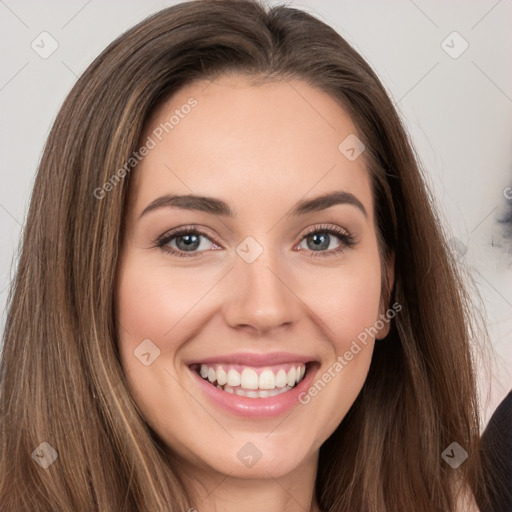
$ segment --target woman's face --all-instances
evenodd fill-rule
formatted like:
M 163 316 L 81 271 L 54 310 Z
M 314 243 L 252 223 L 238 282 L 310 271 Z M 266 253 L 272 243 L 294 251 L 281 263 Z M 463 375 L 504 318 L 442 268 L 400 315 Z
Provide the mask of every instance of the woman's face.
M 331 97 L 297 80 L 254 85 L 242 76 L 225 76 L 213 82 L 197 82 L 182 89 L 152 115 L 141 141 L 140 161 L 133 171 L 116 293 L 116 314 L 122 364 L 135 400 L 148 424 L 194 471 L 213 471 L 245 478 L 276 478 L 304 468 L 315 471 L 319 448 L 340 423 L 360 391 L 368 371 L 375 340 L 365 332 L 380 319 L 381 275 L 369 177 L 352 121 Z M 314 199 L 337 192 L 335 199 L 318 201 Z M 389 326 L 386 322 L 376 337 L 384 337 Z

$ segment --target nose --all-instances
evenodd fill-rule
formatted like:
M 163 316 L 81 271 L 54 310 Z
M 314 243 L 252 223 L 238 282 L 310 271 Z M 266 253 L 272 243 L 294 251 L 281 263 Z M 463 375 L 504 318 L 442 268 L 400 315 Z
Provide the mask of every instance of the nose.
M 292 274 L 280 260 L 269 250 L 265 250 L 255 261 L 249 263 L 242 258 L 237 256 L 234 267 L 230 274 L 230 279 L 226 286 L 228 290 L 228 298 L 224 304 L 225 321 L 230 326 L 237 329 L 245 328 L 263 334 L 278 328 L 291 325 L 297 322 L 300 316 L 302 301 L 294 292 Z

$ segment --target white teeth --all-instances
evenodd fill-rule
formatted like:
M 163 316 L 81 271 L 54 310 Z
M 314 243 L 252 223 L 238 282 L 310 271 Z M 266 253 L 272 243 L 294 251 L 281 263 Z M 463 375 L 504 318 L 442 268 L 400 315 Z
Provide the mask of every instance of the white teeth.
M 227 375 L 227 384 L 230 386 L 239 386 L 241 383 L 241 377 L 239 372 L 234 369 L 229 369 Z
M 241 377 L 241 387 L 247 389 L 258 389 L 258 374 L 253 370 L 249 368 L 245 368 L 242 372 Z
M 275 377 L 272 371 L 267 369 L 262 372 L 259 376 L 258 386 L 260 390 L 270 390 L 275 388 Z
M 295 367 L 293 367 L 288 371 L 287 378 L 287 384 L 291 387 L 295 385 L 296 381 L 296 372 Z
M 290 390 L 292 388 L 287 386 L 279 389 L 278 388 L 269 391 L 269 395 L 270 397 L 275 396 L 282 393 Z
M 224 386 L 227 382 L 227 376 L 226 372 L 221 368 L 223 367 L 219 367 L 216 372 L 217 383 L 222 386 L 223 384 Z
M 272 390 L 257 390 L 259 391 L 246 390 L 239 388 L 234 390 L 228 387 L 223 390 L 229 393 L 233 393 L 237 395 L 252 398 L 265 398 L 275 396 L 283 393 L 288 391 L 293 388 L 287 386 L 283 388 L 276 388 Z
M 291 389 L 303 379 L 306 369 L 306 365 L 302 364 L 295 366 L 285 365 L 289 369 L 287 373 L 284 368 L 280 368 L 275 374 L 277 368 L 273 369 L 267 368 L 263 369 L 258 376 L 256 369 L 249 367 L 245 367 L 241 373 L 234 368 L 228 368 L 229 364 L 225 366 L 201 364 L 199 368 L 199 373 L 203 379 L 207 379 L 212 384 L 218 388 L 229 393 L 234 393 L 241 396 L 247 396 L 253 398 L 264 398 L 282 393 Z
M 279 388 L 281 388 L 287 385 L 287 376 L 286 372 L 282 369 L 280 369 L 277 374 L 275 378 L 275 386 Z

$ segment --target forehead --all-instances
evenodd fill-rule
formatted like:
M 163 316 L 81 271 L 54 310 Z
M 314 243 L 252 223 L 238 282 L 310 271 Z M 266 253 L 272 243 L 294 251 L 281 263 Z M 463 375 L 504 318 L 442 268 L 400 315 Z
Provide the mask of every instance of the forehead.
M 235 75 L 222 77 L 214 81 L 195 82 L 181 89 L 155 110 L 146 124 L 140 143 L 154 146 L 137 167 L 133 177 L 134 203 L 139 212 L 158 195 L 170 193 L 207 195 L 226 199 L 240 213 L 255 206 L 264 215 L 274 208 L 295 203 L 299 198 L 313 196 L 336 190 L 342 190 L 356 195 L 365 206 L 371 216 L 372 212 L 370 185 L 363 152 L 359 158 L 353 159 L 354 153 L 346 153 L 347 147 L 357 145 L 357 131 L 349 116 L 331 96 L 299 80 L 283 80 L 256 84 L 248 77 Z M 262 211 L 262 201 L 265 201 L 266 210 Z M 355 147 L 357 153 L 362 147 Z

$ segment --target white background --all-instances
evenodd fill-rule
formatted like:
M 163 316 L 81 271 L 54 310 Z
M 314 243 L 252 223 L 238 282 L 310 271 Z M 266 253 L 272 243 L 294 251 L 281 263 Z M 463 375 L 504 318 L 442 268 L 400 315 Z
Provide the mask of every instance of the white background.
M 485 420 L 512 386 L 512 308 L 511 263 L 512 240 L 502 238 L 503 227 L 497 221 L 505 212 L 505 189 L 512 185 L 512 30 L 512 0 L 453 0 L 449 1 L 395 0 L 384 2 L 380 0 L 301 0 L 287 3 L 313 13 L 332 26 L 368 60 L 387 88 L 405 121 L 424 167 L 446 226 L 450 232 L 461 264 L 468 268 L 484 303 L 496 356 L 491 392 L 482 412 Z M 50 127 L 65 97 L 78 77 L 98 54 L 118 35 L 157 10 L 178 3 L 173 1 L 126 1 L 74 0 L 70 1 L 0 0 L 0 44 L 2 59 L 0 70 L 1 153 L 0 180 L 0 307 L 2 311 L 1 329 L 5 322 L 5 304 L 15 267 L 17 246 L 27 209 L 36 168 Z M 45 60 L 31 48 L 46 30 L 58 44 L 57 50 Z M 463 49 L 464 41 L 450 34 L 457 31 L 469 46 L 457 59 L 448 55 L 441 44 L 452 47 L 452 53 Z

